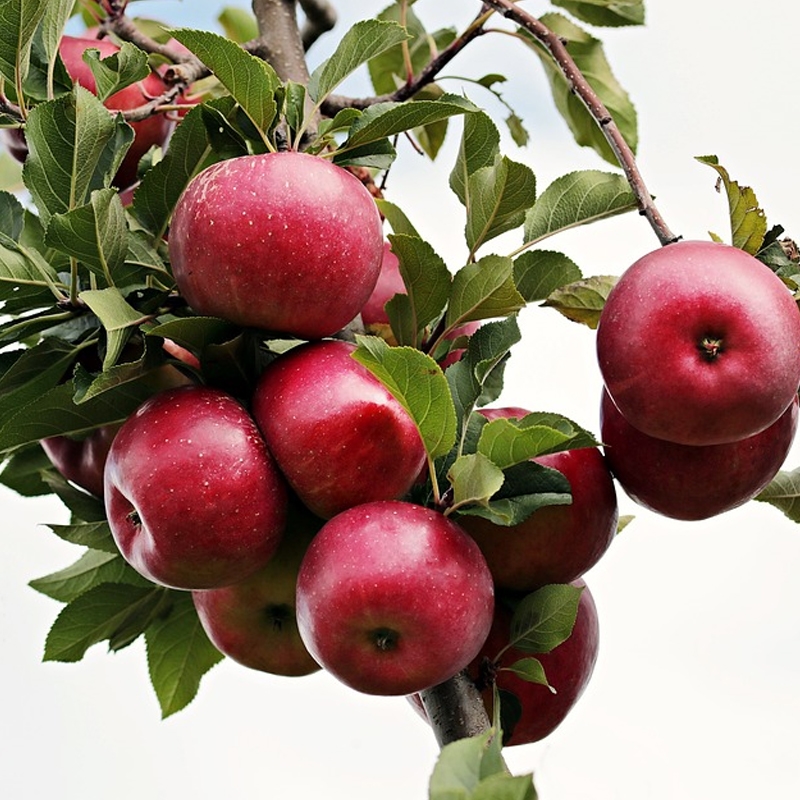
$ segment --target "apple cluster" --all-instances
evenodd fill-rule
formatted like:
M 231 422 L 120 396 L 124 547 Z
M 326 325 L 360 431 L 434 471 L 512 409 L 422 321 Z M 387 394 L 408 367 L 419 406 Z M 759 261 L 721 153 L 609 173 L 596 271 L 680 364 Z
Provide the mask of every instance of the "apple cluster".
M 674 243 L 642 257 L 623 274 L 609 296 L 600 317 L 597 339 L 598 360 L 605 386 L 601 404 L 601 436 L 608 462 L 619 483 L 636 502 L 667 517 L 698 521 L 734 508 L 755 497 L 772 479 L 785 461 L 796 431 L 800 377 L 800 314 L 790 291 L 769 267 L 740 249 L 716 242 L 685 241 Z

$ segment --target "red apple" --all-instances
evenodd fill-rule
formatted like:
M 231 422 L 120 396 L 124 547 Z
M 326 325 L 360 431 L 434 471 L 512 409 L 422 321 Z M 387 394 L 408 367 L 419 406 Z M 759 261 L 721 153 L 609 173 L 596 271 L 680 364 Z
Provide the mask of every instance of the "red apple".
M 383 695 L 410 694 L 438 684 L 464 668 L 476 656 L 488 633 L 493 615 L 493 589 L 490 572 L 477 546 L 455 523 L 434 510 L 398 501 L 378 501 L 354 507 L 327 522 L 312 542 L 301 565 L 297 588 L 297 618 L 301 637 L 315 659 L 338 679 L 360 692 Z
M 298 633 L 295 610 L 295 598 L 298 570 L 309 543 L 323 522 L 301 508 L 299 503 L 292 503 L 286 530 L 278 550 L 266 566 L 245 580 L 230 586 L 192 592 L 193 601 L 202 625 L 213 644 L 223 653 L 244 666 L 273 674 L 292 676 L 306 675 L 319 670 L 319 666 L 309 654 Z
M 236 324 L 269 330 L 308 339 L 325 338 L 346 326 L 360 311 L 373 290 L 379 274 L 383 248 L 381 220 L 375 204 L 367 189 L 350 173 L 321 158 L 298 152 L 280 152 L 235 158 L 209 166 L 189 183 L 176 205 L 169 234 L 169 251 L 174 275 L 180 291 L 196 312 L 220 317 Z
M 380 331 L 382 327 L 390 324 L 388 316 L 385 310 L 385 304 L 397 294 L 406 294 L 407 292 L 399 267 L 399 261 L 392 251 L 390 243 L 386 242 L 383 247 L 383 253 L 380 271 L 377 282 L 369 298 L 361 310 L 362 321 L 367 330 Z
M 559 471 L 569 480 L 573 501 L 568 505 L 545 506 L 535 511 L 524 521 L 516 525 L 504 527 L 477 516 L 463 515 L 457 521 L 477 542 L 487 561 L 497 586 L 505 589 L 528 592 L 550 583 L 569 583 L 582 575 L 598 562 L 613 541 L 618 524 L 618 508 L 613 480 L 600 450 L 596 448 L 580 448 L 536 457 L 535 462 Z M 528 412 L 523 409 L 510 407 L 495 409 L 484 408 L 479 411 L 489 419 L 524 417 Z
M 794 438 L 798 417 L 798 403 L 796 397 L 776 422 L 760 433 L 739 441 L 725 444 L 701 446 L 682 445 L 648 436 L 632 426 L 615 406 L 608 393 L 604 392 L 601 405 L 601 437 L 610 469 L 628 495 L 641 505 L 668 517 L 684 520 L 705 519 L 734 508 L 753 498 L 770 482 L 784 462 Z
M 143 155 L 154 145 L 165 146 L 174 126 L 173 122 L 164 114 L 155 114 L 145 119 L 131 123 L 135 133 L 135 137 L 113 181 L 114 185 L 123 189 L 136 182 L 138 165 Z M 91 92 L 96 92 L 96 83 L 90 67 L 83 60 L 83 54 L 88 49 L 97 49 L 103 59 L 119 51 L 119 47 L 106 39 L 99 39 L 63 36 L 59 46 L 59 53 L 66 69 L 73 81 L 78 83 Z M 166 90 L 166 86 L 158 74 L 152 73 L 143 80 L 125 88 L 109 97 L 104 104 L 110 110 L 126 110 L 139 107 Z
M 416 425 L 402 406 L 370 372 L 351 357 L 355 345 L 340 341 L 329 340 L 303 344 L 280 356 L 266 368 L 257 385 L 252 401 L 252 412 L 279 467 L 304 504 L 320 517 L 329 518 L 351 506 L 374 500 L 398 499 L 404 496 L 414 483 L 426 460 L 424 448 Z
M 609 296 L 600 318 L 597 339 L 599 364 L 608 392 L 629 423 L 650 436 L 687 445 L 711 445 L 735 441 L 758 433 L 776 421 L 789 405 L 800 383 L 800 313 L 790 291 L 768 267 L 742 250 L 714 242 L 687 241 L 671 244 L 641 258 L 625 272 Z
M 162 392 L 144 403 L 121 427 L 110 449 L 105 470 L 105 504 L 111 530 L 122 555 L 140 574 L 157 583 L 180 589 L 205 589 L 239 582 L 265 565 L 278 548 L 286 517 L 286 487 L 252 419 L 238 402 L 220 390 L 197 386 L 190 386 Z
M 40 443 L 47 456 L 63 477 L 97 497 L 103 497 L 103 478 L 106 459 L 113 440 L 120 426 L 115 424 L 99 427 L 88 434 L 85 438 L 79 439 L 66 436 L 56 436 L 43 439 Z

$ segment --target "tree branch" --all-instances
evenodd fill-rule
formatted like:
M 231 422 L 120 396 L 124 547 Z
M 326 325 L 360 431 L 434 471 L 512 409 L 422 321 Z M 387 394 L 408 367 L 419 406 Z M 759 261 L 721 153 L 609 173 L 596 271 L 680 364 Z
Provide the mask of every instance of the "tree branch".
M 254 53 L 269 63 L 283 81 L 289 80 L 307 85 L 309 78 L 309 73 L 305 58 L 303 44 L 297 22 L 296 13 L 296 0 L 252 0 L 252 6 L 258 25 L 259 37 L 254 46 Z
M 301 31 L 302 44 L 306 52 L 319 37 L 334 27 L 337 20 L 337 15 L 335 10 L 328 0 L 298 0 L 307 20 Z
M 462 671 L 443 683 L 433 687 L 420 693 L 423 706 L 440 747 L 459 739 L 471 737 L 487 731 L 491 726 L 483 702 L 482 696 L 466 672 Z
M 568 52 L 565 42 L 536 18 L 520 8 L 511 0 L 486 0 L 484 7 L 489 6 L 518 24 L 533 35 L 548 51 L 564 75 L 572 90 L 581 100 L 600 128 L 621 167 L 637 201 L 640 213 L 646 218 L 663 246 L 677 241 L 679 237 L 672 232 L 656 207 L 641 175 L 633 153 L 608 110 L 591 87 Z

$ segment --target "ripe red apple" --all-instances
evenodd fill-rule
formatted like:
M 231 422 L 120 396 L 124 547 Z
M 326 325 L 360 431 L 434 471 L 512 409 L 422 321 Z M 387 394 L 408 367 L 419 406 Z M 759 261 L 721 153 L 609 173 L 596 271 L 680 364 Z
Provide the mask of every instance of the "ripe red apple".
M 301 565 L 297 588 L 297 618 L 301 637 L 316 660 L 343 683 L 361 692 L 383 695 L 402 695 L 419 691 L 442 682 L 464 668 L 476 656 L 490 629 L 493 612 L 493 589 L 490 572 L 476 544 L 455 523 L 434 510 L 399 501 L 377 501 L 351 508 L 326 523 L 312 542 Z
M 174 275 L 180 291 L 196 312 L 220 317 L 236 324 L 275 331 L 307 339 L 325 338 L 346 326 L 360 311 L 373 290 L 379 274 L 383 248 L 381 220 L 372 196 L 354 175 L 318 157 L 298 152 L 280 152 L 229 159 L 208 167 L 190 182 L 176 205 L 169 234 L 169 251 Z
M 687 445 L 711 445 L 735 441 L 759 433 L 777 420 L 790 403 L 800 383 L 800 313 L 790 291 L 767 266 L 741 250 L 716 242 L 687 241 L 671 244 L 641 258 L 626 271 L 611 292 L 600 317 L 597 339 L 599 364 L 608 392 L 629 423 L 650 436 Z
M 309 543 L 323 522 L 295 503 L 291 503 L 287 527 L 278 550 L 265 567 L 244 580 L 230 586 L 192 592 L 193 601 L 202 625 L 214 645 L 223 653 L 244 666 L 273 674 L 289 676 L 306 675 L 321 669 L 308 652 L 299 635 L 295 611 L 295 598 L 298 570 Z
M 668 517 L 684 520 L 706 519 L 736 507 L 753 498 L 767 485 L 782 466 L 794 439 L 798 417 L 797 396 L 776 422 L 758 434 L 732 443 L 702 446 L 683 445 L 650 437 L 633 427 L 615 406 L 608 393 L 604 392 L 601 405 L 601 437 L 610 469 L 626 492 L 639 504 Z
M 545 506 L 533 512 L 525 521 L 513 526 L 500 526 L 480 517 L 465 515 L 458 518 L 459 523 L 477 542 L 487 561 L 497 586 L 505 589 L 528 592 L 550 583 L 569 583 L 582 575 L 597 563 L 613 541 L 618 524 L 618 508 L 613 480 L 600 450 L 596 448 L 580 448 L 536 457 L 535 462 L 558 470 L 569 480 L 573 502 L 568 505 Z M 523 409 L 510 407 L 479 410 L 488 419 L 522 417 L 529 413 Z
M 105 504 L 111 531 L 123 557 L 138 571 L 153 582 L 180 589 L 207 589 L 240 581 L 265 565 L 277 550 L 285 523 L 287 499 L 285 485 L 251 417 L 238 402 L 222 391 L 200 386 L 187 386 L 158 394 L 143 404 L 121 427 L 111 447 L 105 469 Z
M 47 456 L 63 477 L 97 497 L 103 497 L 103 479 L 105 463 L 112 442 L 120 426 L 115 424 L 99 427 L 81 439 L 64 436 L 56 436 L 43 439 L 40 443 Z
M 165 146 L 175 124 L 164 114 L 155 114 L 145 119 L 131 123 L 135 137 L 113 181 L 114 185 L 124 189 L 136 182 L 138 165 L 143 155 L 154 145 Z M 83 54 L 88 49 L 100 50 L 100 57 L 105 58 L 119 51 L 119 47 L 106 39 L 99 39 L 63 36 L 59 46 L 59 53 L 66 69 L 73 81 L 78 83 L 91 92 L 96 92 L 96 83 L 90 67 L 83 60 Z M 139 107 L 167 90 L 163 80 L 155 73 L 151 73 L 145 79 L 125 88 L 109 97 L 104 103 L 109 110 L 126 110 Z
M 391 323 L 385 310 L 385 304 L 397 294 L 406 294 L 407 291 L 399 269 L 399 261 L 397 257 L 391 250 L 390 242 L 384 242 L 381 266 L 377 282 L 369 298 L 361 310 L 361 318 L 366 329 L 373 332 L 379 332 Z
M 402 406 L 370 372 L 351 357 L 355 345 L 340 341 L 330 340 L 303 344 L 280 356 L 266 368 L 258 383 L 252 399 L 252 412 L 279 467 L 304 504 L 319 517 L 328 518 L 352 506 L 374 500 L 400 499 L 410 490 L 425 463 L 425 451 L 416 425 Z

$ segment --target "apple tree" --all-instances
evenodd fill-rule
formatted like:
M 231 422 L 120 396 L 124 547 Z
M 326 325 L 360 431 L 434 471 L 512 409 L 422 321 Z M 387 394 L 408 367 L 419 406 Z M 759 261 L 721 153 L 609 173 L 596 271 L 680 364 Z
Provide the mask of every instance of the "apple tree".
M 150 676 L 164 717 L 180 711 L 196 696 L 203 674 L 226 656 L 249 668 L 297 678 L 323 668 L 358 692 L 406 696 L 444 749 L 430 782 L 430 797 L 536 797 L 531 776 L 510 775 L 501 748 L 543 739 L 563 720 L 586 687 L 597 656 L 599 620 L 584 574 L 607 552 L 620 528 L 616 486 L 646 508 L 679 520 L 708 518 L 755 499 L 772 503 L 797 522 L 798 472 L 781 471 L 797 430 L 800 353 L 797 248 L 713 155 L 700 160 L 716 173 L 730 208 L 731 234 L 694 242 L 669 229 L 636 162 L 637 120 L 633 103 L 615 77 L 598 36 L 604 28 L 645 24 L 644 0 L 556 0 L 538 17 L 511 0 L 476 1 L 469 25 L 428 30 L 413 0 L 399 0 L 342 32 L 329 0 L 260 0 L 220 13 L 223 34 L 138 17 L 128 0 L 9 0 L 0 10 L 0 132 L 6 152 L 23 164 L 0 191 L 0 482 L 25 497 L 58 496 L 71 515 L 53 534 L 82 548 L 75 562 L 30 584 L 62 605 L 46 638 L 44 659 L 75 663 L 100 641 L 116 652 L 144 636 Z M 503 369 L 524 345 L 517 318 L 523 312 L 561 315 L 595 330 L 605 393 L 596 432 L 559 412 L 504 406 Z M 547 74 L 554 102 L 576 144 L 595 151 L 598 169 L 570 171 L 541 188 L 531 167 L 503 154 L 501 128 L 521 147 L 532 135 L 499 90 L 506 78 L 469 61 L 475 40 L 505 35 Z M 434 161 L 447 137 L 460 142 L 447 185 L 463 209 L 464 260 L 448 264 L 417 231 L 414 206 L 392 197 L 391 174 L 418 153 Z M 637 211 L 660 245 L 618 278 L 588 273 L 548 241 L 569 229 Z M 345 95 L 347 79 L 361 71 L 373 85 L 370 97 Z M 315 61 L 314 44 L 323 36 L 337 40 L 331 57 Z M 470 77 L 444 81 L 451 62 Z

